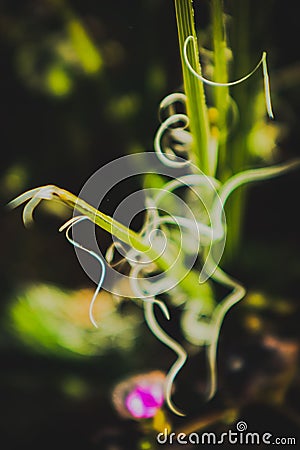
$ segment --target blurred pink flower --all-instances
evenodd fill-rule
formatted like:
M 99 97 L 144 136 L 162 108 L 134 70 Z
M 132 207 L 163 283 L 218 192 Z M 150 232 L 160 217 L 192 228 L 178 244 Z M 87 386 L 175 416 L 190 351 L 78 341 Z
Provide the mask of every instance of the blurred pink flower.
M 159 371 L 153 371 L 151 372 L 131 377 L 117 385 L 114 389 L 112 399 L 117 410 L 122 417 L 140 419 L 152 418 L 162 406 L 164 402 L 164 392 L 165 374 Z

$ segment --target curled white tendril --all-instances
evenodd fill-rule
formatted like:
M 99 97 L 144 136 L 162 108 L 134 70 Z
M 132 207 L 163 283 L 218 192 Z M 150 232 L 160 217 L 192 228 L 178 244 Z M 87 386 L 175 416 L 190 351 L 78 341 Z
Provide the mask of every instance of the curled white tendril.
M 212 398 L 216 391 L 217 387 L 217 374 L 216 365 L 218 340 L 222 323 L 227 312 L 246 295 L 246 290 L 242 285 L 227 274 L 213 261 L 211 252 L 206 262 L 207 266 L 212 268 L 211 275 L 213 280 L 227 288 L 232 289 L 232 292 L 225 297 L 216 307 L 211 318 L 211 339 L 208 343 L 208 359 L 210 374 L 210 386 L 208 398 Z M 260 181 L 277 176 L 290 170 L 295 169 L 300 166 L 300 160 L 295 160 L 275 166 L 249 170 L 239 173 L 230 178 L 221 188 L 219 192 L 221 203 L 224 206 L 228 198 L 233 191 L 242 185 L 251 182 Z M 213 214 L 218 214 L 219 205 L 217 205 L 217 209 Z
M 169 95 L 164 98 L 160 104 L 159 109 L 159 116 L 161 123 L 154 140 L 154 149 L 160 161 L 167 166 L 174 168 L 180 168 L 189 164 L 189 160 L 184 161 L 182 158 L 176 159 L 176 153 L 188 153 L 192 144 L 192 137 L 190 133 L 187 129 L 189 125 L 189 119 L 186 113 L 186 98 L 185 94 L 177 92 Z M 168 134 L 170 139 L 170 144 L 164 144 L 163 141 L 165 134 Z M 183 112 L 177 112 L 176 104 L 183 106 Z
M 189 125 L 189 120 L 187 115 L 183 114 L 174 114 L 169 117 L 162 123 L 157 132 L 154 141 L 154 148 L 160 161 L 166 165 L 173 168 L 177 168 L 185 166 L 190 163 L 188 160 L 184 161 L 180 157 L 180 161 L 176 160 L 176 155 L 171 146 L 167 146 L 163 152 L 162 145 L 162 139 L 165 132 L 170 130 L 172 126 L 179 123 L 183 123 L 183 125 L 177 127 L 176 130 L 179 130 L 181 133 L 181 137 L 186 135 L 182 134 Z
M 8 206 L 12 208 L 16 208 L 22 204 L 28 202 L 25 206 L 23 212 L 23 222 L 25 226 L 29 226 L 33 221 L 33 213 L 35 209 L 39 204 L 43 200 L 56 200 L 55 194 L 58 194 L 61 190 L 53 185 L 47 185 L 30 190 L 20 195 L 16 198 L 9 202 Z
M 145 303 L 152 303 L 157 304 L 168 321 L 170 319 L 170 315 L 168 309 L 166 305 L 163 301 L 156 299 L 157 284 L 152 295 L 149 291 L 150 285 L 146 287 L 141 287 L 139 282 L 141 278 L 137 277 L 146 269 L 141 264 L 137 262 L 137 263 L 133 265 L 129 274 L 129 280 L 132 291 L 136 298 L 141 299 Z
M 165 396 L 166 402 L 172 412 L 183 417 L 184 415 L 173 403 L 171 397 L 174 380 L 177 374 L 184 365 L 187 358 L 187 353 L 180 344 L 173 339 L 161 328 L 156 319 L 154 311 L 154 305 L 157 304 L 162 311 L 165 317 L 169 320 L 170 318 L 169 312 L 164 302 L 158 301 L 154 296 L 149 298 L 143 302 L 145 320 L 149 328 L 152 332 L 160 341 L 177 354 L 177 359 L 169 371 L 165 383 Z M 135 266 L 130 274 L 130 281 L 132 289 L 138 298 L 145 296 L 145 292 L 136 281 L 137 276 L 142 269 L 140 266 Z
M 23 212 L 23 221 L 25 226 L 29 226 L 33 221 L 33 212 L 42 200 L 58 200 L 59 194 L 65 191 L 53 185 L 47 185 L 27 191 L 11 201 L 8 206 L 12 208 L 15 208 L 26 202 Z M 93 251 L 85 247 L 72 239 L 69 234 L 72 227 L 77 224 L 85 220 L 91 220 L 88 216 L 81 215 L 72 218 L 59 228 L 59 232 L 66 230 L 65 233 L 67 239 L 73 246 L 86 252 L 95 258 L 99 262 L 101 269 L 101 273 L 100 278 L 90 304 L 89 315 L 91 322 L 97 329 L 98 327 L 93 314 L 93 310 L 95 302 L 100 291 L 105 277 L 106 269 L 105 264 L 101 257 Z M 109 265 L 113 259 L 115 249 L 121 250 L 125 256 L 124 260 L 134 267 L 136 266 L 140 267 L 140 264 L 144 264 L 148 266 L 152 263 L 149 259 L 143 257 L 142 253 L 131 250 L 126 251 L 124 246 L 119 241 L 114 241 L 108 249 L 106 253 L 106 260 Z M 158 305 L 167 319 L 170 318 L 169 312 L 166 305 L 161 301 L 155 298 L 153 299 L 144 299 L 144 295 L 140 296 L 141 292 L 136 290 L 138 294 L 137 296 L 145 301 L 153 302 Z
M 189 159 L 184 161 L 176 159 L 176 152 L 182 152 L 187 153 L 191 147 L 192 143 L 192 136 L 190 132 L 186 130 L 189 125 L 189 119 L 186 113 L 180 113 L 176 112 L 175 104 L 182 104 L 185 108 L 187 99 L 184 93 L 174 93 L 165 97 L 160 104 L 159 111 L 159 117 L 162 122 L 156 134 L 154 141 L 154 148 L 160 161 L 169 167 L 176 168 L 180 168 L 189 164 Z M 224 83 L 210 80 L 204 77 L 193 68 L 188 57 L 188 45 L 192 42 L 195 48 L 196 43 L 193 36 L 188 36 L 184 42 L 183 51 L 183 55 L 185 63 L 191 73 L 205 84 L 216 87 L 230 87 L 241 83 L 245 81 L 249 78 L 262 66 L 264 84 L 265 100 L 267 112 L 270 118 L 274 118 L 271 99 L 269 78 L 267 64 L 267 55 L 264 51 L 260 60 L 251 72 L 237 80 Z M 215 170 L 216 166 L 219 140 L 211 136 L 209 142 L 209 152 L 212 168 L 210 169 Z M 169 145 L 163 144 L 163 137 L 168 132 L 173 140 L 173 143 Z M 231 104 L 233 111 L 235 117 L 237 114 L 236 106 L 232 99 Z M 163 119 L 163 112 L 167 112 L 167 118 Z
M 183 50 L 184 60 L 190 72 L 204 83 L 208 85 L 218 87 L 227 86 L 231 86 L 239 84 L 251 77 L 262 64 L 264 84 L 265 96 L 266 107 L 269 117 L 273 119 L 274 117 L 272 109 L 271 97 L 270 92 L 270 87 L 268 71 L 267 67 L 266 52 L 263 52 L 262 56 L 260 60 L 253 70 L 249 73 L 241 78 L 237 80 L 225 83 L 217 82 L 207 79 L 197 72 L 192 66 L 189 60 L 187 52 L 188 46 L 191 41 L 195 48 L 196 44 L 194 36 L 189 36 L 185 39 Z
M 16 198 L 9 203 L 10 208 L 15 208 L 26 202 L 23 212 L 23 221 L 25 226 L 29 226 L 33 220 L 33 212 L 42 200 L 56 200 L 58 195 L 63 191 L 54 185 L 47 185 L 27 191 Z M 91 301 L 89 309 L 89 316 L 92 324 L 98 329 L 98 326 L 93 315 L 93 310 L 96 299 L 101 289 L 104 279 L 106 270 L 105 265 L 101 257 L 91 250 L 86 248 L 72 239 L 69 234 L 70 231 L 73 226 L 84 220 L 91 220 L 86 216 L 77 216 L 72 218 L 59 228 L 59 232 L 66 230 L 65 234 L 67 239 L 73 246 L 86 252 L 95 258 L 99 262 L 101 269 L 101 275 L 98 284 Z
M 175 107 L 176 103 L 181 104 L 183 105 L 184 109 L 186 108 L 186 104 L 187 98 L 185 94 L 178 92 L 167 95 L 163 100 L 162 100 L 159 106 L 159 117 L 161 122 L 165 121 L 164 120 L 163 117 L 163 113 L 166 112 L 166 116 L 169 117 L 176 113 L 176 109 Z
M 72 218 L 59 228 L 60 233 L 65 230 L 65 235 L 67 239 L 73 246 L 86 252 L 96 259 L 99 263 L 101 268 L 101 273 L 100 278 L 90 304 L 89 311 L 89 316 L 90 320 L 95 327 L 98 328 L 97 324 L 94 317 L 93 312 L 95 302 L 100 291 L 105 277 L 106 269 L 105 264 L 100 256 L 93 251 L 88 249 L 72 239 L 69 234 L 72 227 L 77 224 L 85 220 L 91 220 L 86 216 L 77 216 Z
M 232 289 L 232 292 L 225 297 L 216 307 L 211 316 L 211 338 L 208 344 L 208 352 L 207 356 L 208 360 L 210 376 L 210 386 L 208 394 L 208 399 L 211 399 L 215 394 L 217 387 L 217 369 L 216 365 L 217 357 L 217 349 L 220 330 L 225 316 L 228 311 L 245 296 L 246 292 L 245 288 L 238 282 L 225 273 L 220 267 L 216 267 L 212 275 L 212 279 L 218 283 L 228 288 Z M 215 267 L 215 263 L 212 260 L 212 262 Z
M 159 218 L 156 221 L 156 225 L 159 221 L 169 223 L 174 223 L 174 221 L 187 228 L 190 227 L 190 230 L 199 231 L 201 238 L 204 238 L 204 243 L 208 238 L 210 243 L 215 240 L 219 240 L 223 237 L 224 233 L 222 221 L 222 207 L 215 208 L 216 212 L 214 216 L 210 215 L 211 226 L 196 220 L 189 219 L 185 217 L 176 216 Z M 189 187 L 199 198 L 199 196 L 193 187 L 209 187 L 210 190 L 215 193 L 217 197 L 216 202 L 220 207 L 221 205 L 220 201 L 218 201 L 217 190 L 221 185 L 219 181 L 215 178 L 204 175 L 192 174 L 179 177 L 175 180 L 171 181 L 164 186 L 155 197 L 155 201 L 157 208 L 167 194 L 181 187 Z
M 113 241 L 111 245 L 108 248 L 105 254 L 105 258 L 106 262 L 111 266 L 109 267 L 115 267 L 120 265 L 127 260 L 126 259 L 125 257 L 124 257 L 119 260 L 115 262 L 113 262 L 115 255 L 115 250 L 119 251 L 123 256 L 126 252 L 126 250 L 122 243 L 118 241 Z
M 161 342 L 174 351 L 177 355 L 177 359 L 170 369 L 166 378 L 165 385 L 165 394 L 166 402 L 171 411 L 180 416 L 186 415 L 180 411 L 173 403 L 171 397 L 173 384 L 176 376 L 181 369 L 185 363 L 187 358 L 187 353 L 180 344 L 173 339 L 161 328 L 156 319 L 154 311 L 154 302 L 144 302 L 144 309 L 145 319 L 149 328 L 152 332 Z
M 76 216 L 67 221 L 65 224 L 60 227 L 59 231 L 61 232 L 65 230 L 65 234 L 67 239 L 73 246 L 86 252 L 95 258 L 99 262 L 101 269 L 101 273 L 100 278 L 90 304 L 89 310 L 89 314 L 90 320 L 95 327 L 98 328 L 97 324 L 94 317 L 93 312 L 95 302 L 100 291 L 105 277 L 106 269 L 105 264 L 100 256 L 93 251 L 88 249 L 72 239 L 69 234 L 72 227 L 77 224 L 85 220 L 91 220 L 86 216 Z M 154 297 L 155 298 L 145 299 L 143 297 L 143 301 L 150 303 L 157 304 L 160 308 L 165 317 L 169 320 L 170 316 L 168 309 L 164 302 L 158 300 Z M 124 248 L 121 243 L 115 242 L 113 248 L 120 248 L 124 251 Z M 133 291 L 137 294 L 138 298 L 142 298 L 140 290 L 136 287 Z M 136 261 L 135 267 L 137 267 L 138 263 Z M 134 285 L 132 282 L 132 288 Z M 109 257 L 111 256 L 109 253 Z
M 160 301 L 155 298 L 155 291 L 152 296 L 150 293 L 140 286 L 137 277 L 144 268 L 140 265 L 136 264 L 131 270 L 129 278 L 131 287 L 137 298 L 144 298 L 143 304 L 145 320 L 149 328 L 152 332 L 160 341 L 177 354 L 177 359 L 169 371 L 165 381 L 165 396 L 166 402 L 171 411 L 180 416 L 184 416 L 184 414 L 173 404 L 171 396 L 173 383 L 176 376 L 183 366 L 187 358 L 187 353 L 180 344 L 173 339 L 161 328 L 156 319 L 154 311 L 154 305 L 158 305 L 168 321 L 170 318 L 169 312 L 164 302 Z M 155 290 L 157 293 L 157 284 Z M 145 299 L 145 295 L 149 297 Z

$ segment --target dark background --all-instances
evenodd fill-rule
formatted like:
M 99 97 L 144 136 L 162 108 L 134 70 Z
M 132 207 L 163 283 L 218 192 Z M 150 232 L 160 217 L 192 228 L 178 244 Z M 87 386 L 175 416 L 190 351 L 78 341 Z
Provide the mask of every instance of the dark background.
M 0 194 L 2 207 L 1 228 L 1 271 L 0 400 L 1 421 L 0 447 L 6 450 L 31 448 L 134 449 L 143 432 L 136 422 L 119 419 L 111 404 L 110 393 L 115 382 L 128 374 L 155 368 L 167 370 L 174 358 L 143 327 L 132 351 L 125 354 L 116 349 L 90 358 L 73 358 L 39 352 L 23 344 L 23 337 L 13 328 L 9 312 L 23 286 L 40 282 L 58 285 L 63 289 L 78 289 L 90 284 L 77 262 L 72 249 L 56 231 L 60 221 L 47 214 L 39 213 L 33 230 L 26 231 L 21 222 L 20 211 L 8 212 L 4 205 L 22 191 L 48 183 L 55 184 L 76 193 L 92 173 L 107 162 L 134 150 L 152 150 L 153 137 L 158 124 L 157 107 L 164 96 L 180 87 L 181 77 L 173 2 L 164 0 L 97 2 L 93 0 L 68 2 L 69 9 L 87 29 L 103 60 L 101 71 L 87 74 L 79 63 L 62 63 L 54 49 L 56 41 L 66 41 L 66 17 L 60 2 L 41 0 L 3 0 L 0 7 L 1 42 L 0 78 L 1 154 Z M 198 385 L 205 382 L 205 375 L 197 377 L 203 355 L 196 355 L 187 366 L 185 374 L 179 378 L 178 400 L 190 410 L 190 418 L 203 417 L 223 408 L 240 406 L 242 419 L 250 424 L 253 431 L 269 431 L 284 436 L 296 436 L 299 430 L 299 369 L 297 359 L 290 355 L 299 346 L 299 287 L 300 273 L 299 250 L 299 171 L 250 189 L 246 212 L 244 240 L 231 272 L 252 290 L 266 293 L 264 306 L 253 313 L 246 307 L 236 308 L 225 322 L 220 345 L 221 391 L 209 405 L 194 395 Z M 255 62 L 263 49 L 268 51 L 271 80 L 276 79 L 274 102 L 276 120 L 285 125 L 286 131 L 280 142 L 282 160 L 299 155 L 299 74 L 298 25 L 299 3 L 295 1 L 251 1 L 249 21 L 251 58 Z M 47 71 L 59 62 L 72 85 L 65 95 L 56 95 L 45 82 Z M 80 397 L 68 396 L 61 391 L 62 380 L 75 376 L 89 388 Z M 210 2 L 198 0 L 195 4 L 198 26 L 207 27 Z M 259 318 L 265 331 L 255 336 L 246 328 L 249 313 Z M 235 372 L 230 361 L 244 361 L 242 373 Z M 274 401 L 280 389 L 285 390 L 284 401 Z M 120 198 L 114 198 L 105 212 L 110 213 Z M 265 344 L 270 334 L 276 339 L 273 347 Z M 225 3 L 228 13 L 232 8 L 233 0 Z M 286 313 L 282 312 L 281 304 L 288 305 Z M 108 236 L 103 235 L 104 247 Z

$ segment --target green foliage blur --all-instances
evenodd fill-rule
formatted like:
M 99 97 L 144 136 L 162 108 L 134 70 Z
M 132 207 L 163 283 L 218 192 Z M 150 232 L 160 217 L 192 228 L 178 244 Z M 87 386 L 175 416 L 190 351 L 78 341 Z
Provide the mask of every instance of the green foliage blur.
M 33 230 L 24 230 L 19 211 L 8 212 L 3 205 L 24 190 L 48 183 L 59 185 L 77 194 L 89 176 L 100 167 L 115 158 L 131 152 L 152 150 L 154 134 L 158 125 L 157 107 L 163 97 L 181 88 L 182 81 L 173 3 L 160 0 L 99 2 L 95 0 L 3 0 L 0 7 L 0 33 L 1 67 L 0 73 L 1 157 L 0 181 L 2 254 L 1 261 L 0 353 L 1 441 L 5 450 L 52 448 L 133 450 L 147 432 L 134 421 L 125 422 L 118 417 L 111 404 L 111 390 L 118 380 L 137 372 L 154 369 L 167 370 L 173 358 L 143 326 L 141 314 L 136 305 L 116 305 L 107 298 L 102 314 L 110 320 L 98 331 L 90 330 L 85 321 L 88 313 L 88 302 L 84 300 L 81 310 L 78 297 L 83 288 L 91 288 L 90 282 L 79 265 L 73 250 L 55 230 L 69 217 L 66 210 L 56 210 L 56 216 L 47 215 L 47 204 L 39 209 Z M 220 349 L 221 387 L 223 393 L 207 406 L 204 399 L 205 374 L 200 371 L 202 355 L 191 345 L 191 351 L 195 356 L 179 381 L 182 403 L 190 406 L 189 418 L 204 417 L 224 408 L 236 407 L 257 432 L 260 417 L 269 417 L 264 432 L 281 427 L 281 435 L 295 435 L 300 416 L 299 366 L 295 355 L 299 347 L 299 292 L 300 264 L 298 255 L 300 222 L 298 216 L 299 172 L 250 191 L 244 219 L 244 239 L 236 259 L 231 263 L 234 274 L 250 288 L 250 295 L 226 323 Z M 277 138 L 276 154 L 283 160 L 299 155 L 300 131 L 298 124 L 300 97 L 299 80 L 300 68 L 297 38 L 299 3 L 294 0 L 284 3 L 277 0 L 225 0 L 225 10 L 228 14 L 229 41 L 235 54 L 240 58 L 239 48 L 246 45 L 251 68 L 263 49 L 268 52 L 275 117 L 280 133 L 271 128 L 261 139 L 262 124 L 258 121 L 257 127 L 248 138 L 258 158 L 267 159 L 274 149 L 268 145 Z M 204 43 L 209 30 L 209 0 L 195 2 L 197 24 Z M 104 212 L 110 214 L 127 192 L 117 192 L 110 197 Z M 245 14 L 247 27 L 241 30 L 236 15 Z M 98 236 L 104 250 L 110 239 L 104 232 Z M 168 330 L 175 335 L 181 333 L 178 326 Z M 241 333 L 247 337 L 240 343 Z M 241 34 L 247 42 L 240 43 Z

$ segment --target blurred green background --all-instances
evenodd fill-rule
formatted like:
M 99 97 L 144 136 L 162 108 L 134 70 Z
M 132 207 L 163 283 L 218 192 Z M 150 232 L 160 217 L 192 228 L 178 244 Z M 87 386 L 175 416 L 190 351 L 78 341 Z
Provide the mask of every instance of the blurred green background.
M 88 306 L 93 287 L 78 263 L 73 250 L 56 230 L 68 216 L 64 210 L 49 215 L 46 205 L 39 209 L 35 226 L 28 231 L 22 226 L 20 210 L 8 212 L 4 204 L 25 190 L 51 182 L 76 194 L 91 174 L 106 163 L 129 152 L 152 150 L 155 131 L 158 125 L 157 108 L 161 98 L 181 87 L 181 74 L 173 2 L 163 0 L 125 1 L 1 0 L 0 16 L 1 81 L 0 85 L 1 143 L 1 170 L 0 177 L 2 253 L 1 258 L 0 375 L 1 449 L 66 448 L 116 450 L 133 449 L 145 438 L 140 424 L 119 418 L 111 403 L 111 390 L 120 379 L 135 373 L 155 369 L 167 370 L 175 357 L 155 340 L 143 323 L 142 313 L 137 306 L 128 302 L 118 307 L 107 294 L 101 294 L 96 312 L 103 325 L 97 332 L 88 323 Z M 219 357 L 220 392 L 212 402 L 205 404 L 205 363 L 203 353 L 190 344 L 191 360 L 178 379 L 177 400 L 189 414 L 186 423 L 197 418 L 202 421 L 211 414 L 234 407 L 254 431 L 270 431 L 282 435 L 299 436 L 300 411 L 299 346 L 299 284 L 300 278 L 299 239 L 299 171 L 251 188 L 246 209 L 244 238 L 238 256 L 228 269 L 250 289 L 246 300 L 229 314 L 222 328 Z M 248 41 L 250 59 L 255 63 L 263 49 L 268 51 L 276 121 L 282 126 L 278 152 L 283 160 L 299 155 L 300 130 L 298 125 L 300 98 L 300 69 L 298 39 L 299 1 L 246 1 L 242 3 L 249 8 Z M 195 3 L 198 26 L 205 31 L 209 18 L 209 1 L 199 1 Z M 225 1 L 225 10 L 232 16 L 228 24 L 234 29 L 237 0 Z M 112 213 L 120 198 L 116 193 L 107 205 L 106 213 Z M 168 330 L 182 338 L 178 322 Z M 105 233 L 99 236 L 104 249 L 109 241 Z M 211 426 L 218 430 L 223 429 L 217 419 Z M 184 423 L 173 417 L 174 425 Z

